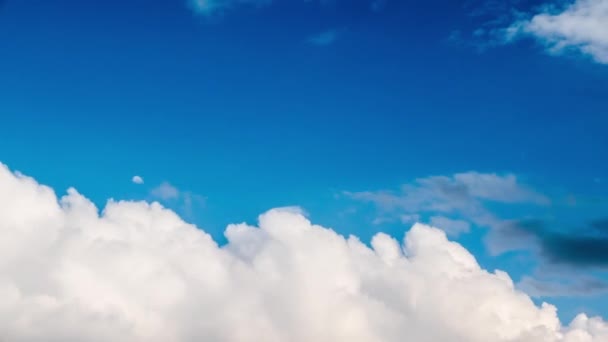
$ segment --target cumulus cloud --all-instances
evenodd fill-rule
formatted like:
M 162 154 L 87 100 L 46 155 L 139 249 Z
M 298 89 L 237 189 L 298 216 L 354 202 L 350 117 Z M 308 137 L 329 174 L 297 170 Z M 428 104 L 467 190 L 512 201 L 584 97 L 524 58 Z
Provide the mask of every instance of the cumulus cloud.
M 564 8 L 558 9 L 553 6 L 547 6 L 543 12 L 536 14 L 525 20 L 518 20 L 507 29 L 507 38 L 512 39 L 524 35 L 532 36 L 545 45 L 550 53 L 558 54 L 574 50 L 590 56 L 599 63 L 608 63 L 608 0 L 576 0 Z
M 401 244 L 385 234 L 377 234 L 368 246 L 354 237 L 345 238 L 326 228 L 313 224 L 296 209 L 274 209 L 260 216 L 258 227 L 241 224 L 230 225 L 225 232 L 228 243 L 221 247 L 207 234 L 157 203 L 109 201 L 100 214 L 93 203 L 73 189 L 58 200 L 53 190 L 0 164 L 0 275 L 0 340 L 15 341 L 378 341 L 492 341 L 535 342 L 540 341 L 591 342 L 608 341 L 608 325 L 604 320 L 580 314 L 570 325 L 562 325 L 556 316 L 556 308 L 548 304 L 537 306 L 523 293 L 518 291 L 507 274 L 499 271 L 491 273 L 481 269 L 472 255 L 461 246 L 448 240 L 442 231 L 419 224 L 413 225 Z
M 143 178 L 140 176 L 137 175 L 132 177 L 132 182 L 135 184 L 143 184 L 144 182 Z

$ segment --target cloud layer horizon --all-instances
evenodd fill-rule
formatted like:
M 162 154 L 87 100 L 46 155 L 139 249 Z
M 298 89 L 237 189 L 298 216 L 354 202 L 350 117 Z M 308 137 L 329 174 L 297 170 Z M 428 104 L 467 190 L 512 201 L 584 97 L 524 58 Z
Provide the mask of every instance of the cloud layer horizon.
M 502 271 L 489 272 L 481 268 L 471 253 L 457 243 L 449 241 L 442 230 L 417 223 L 406 233 L 402 243 L 385 234 L 378 233 L 368 245 L 353 236 L 343 237 L 332 230 L 311 223 L 298 207 L 273 209 L 261 215 L 257 227 L 241 224 L 228 225 L 225 232 L 228 244 L 220 246 L 203 230 L 182 220 L 176 213 L 155 202 L 109 201 L 101 213 L 92 202 L 72 188 L 61 199 L 49 188 L 0 164 L 0 340 L 15 341 L 337 341 L 494 341 L 533 342 L 541 341 L 594 342 L 608 341 L 608 323 L 601 318 L 579 314 L 568 326 L 559 322 L 554 305 L 536 306 L 529 296 L 515 288 L 510 277 Z

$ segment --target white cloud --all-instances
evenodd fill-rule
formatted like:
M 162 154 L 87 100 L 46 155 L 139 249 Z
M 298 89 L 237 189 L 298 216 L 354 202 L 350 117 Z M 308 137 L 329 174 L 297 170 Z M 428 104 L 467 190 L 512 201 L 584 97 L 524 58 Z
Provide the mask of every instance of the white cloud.
M 168 182 L 164 182 L 160 184 L 160 185 L 153 189 L 150 192 L 153 197 L 164 200 L 168 200 L 175 199 L 179 198 L 180 194 L 180 191 L 176 187 L 172 185 Z
M 207 234 L 157 203 L 110 201 L 100 215 L 92 203 L 73 189 L 58 201 L 52 189 L 38 184 L 32 179 L 12 173 L 0 164 L 0 260 L 0 340 L 16 342 L 32 341 L 354 341 L 485 342 L 489 341 L 534 342 L 540 341 L 599 342 L 608 340 L 608 325 L 601 319 L 580 315 L 568 326 L 561 326 L 553 306 L 546 304 L 538 307 L 523 293 L 516 290 L 510 278 L 503 272 L 490 273 L 480 268 L 473 256 L 461 246 L 448 240 L 442 231 L 416 223 L 406 236 L 402 245 L 387 235 L 376 234 L 369 248 L 354 237 L 345 238 L 328 229 L 312 224 L 299 211 L 276 209 L 259 216 L 259 228 L 237 223 L 226 228 L 227 245 L 221 247 Z
M 507 29 L 508 38 L 513 38 L 523 35 L 531 35 L 535 37 L 546 46 L 549 52 L 558 54 L 571 50 L 577 50 L 584 54 L 591 56 L 594 60 L 600 63 L 608 63 L 608 0 L 576 0 L 564 9 L 556 10 L 552 7 L 548 7 L 544 12 L 533 15 L 531 19 L 517 21 Z
M 132 182 L 136 184 L 143 184 L 144 182 L 143 178 L 140 176 L 137 175 L 132 177 Z

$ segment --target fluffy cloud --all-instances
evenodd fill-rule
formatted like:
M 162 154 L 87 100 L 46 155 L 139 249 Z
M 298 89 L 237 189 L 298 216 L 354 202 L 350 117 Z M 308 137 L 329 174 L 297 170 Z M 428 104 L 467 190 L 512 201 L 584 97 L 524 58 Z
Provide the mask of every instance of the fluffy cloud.
M 140 176 L 137 175 L 132 177 L 132 182 L 135 184 L 143 184 L 144 182 L 143 178 Z
M 568 326 L 561 326 L 554 307 L 548 304 L 538 307 L 524 294 L 515 289 L 510 278 L 503 272 L 490 273 L 480 268 L 473 256 L 458 244 L 449 241 L 442 231 L 418 223 L 407 233 L 402 244 L 383 234 L 375 235 L 369 247 L 354 237 L 346 238 L 329 229 L 314 225 L 295 209 L 274 209 L 260 216 L 258 228 L 238 223 L 226 228 L 227 245 L 220 246 L 207 234 L 157 203 L 110 201 L 100 214 L 92 203 L 72 188 L 59 200 L 51 189 L 0 165 L 0 266 L 0 340 L 21 341 L 332 341 L 490 341 L 535 342 L 542 341 L 589 342 L 608 341 L 608 325 L 600 318 L 590 318 L 581 314 Z
M 545 45 L 550 53 L 562 53 L 569 50 L 577 50 L 590 56 L 599 63 L 608 63 L 608 0 L 576 0 L 564 9 L 556 10 L 552 7 L 548 7 L 544 12 L 537 14 L 526 20 L 516 21 L 507 31 L 510 38 L 525 35 L 532 35 Z

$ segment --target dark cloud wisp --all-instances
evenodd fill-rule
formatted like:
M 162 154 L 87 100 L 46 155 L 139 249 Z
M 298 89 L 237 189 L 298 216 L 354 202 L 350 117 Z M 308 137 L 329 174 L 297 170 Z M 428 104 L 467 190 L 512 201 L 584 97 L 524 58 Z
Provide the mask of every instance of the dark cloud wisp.
M 513 229 L 513 233 L 526 234 L 534 237 L 538 243 L 539 253 L 544 257 L 546 261 L 552 264 L 569 266 L 584 267 L 595 267 L 608 269 L 608 220 L 600 220 L 591 222 L 585 227 L 569 231 L 556 231 L 549 228 L 546 222 L 535 220 L 519 222 Z

